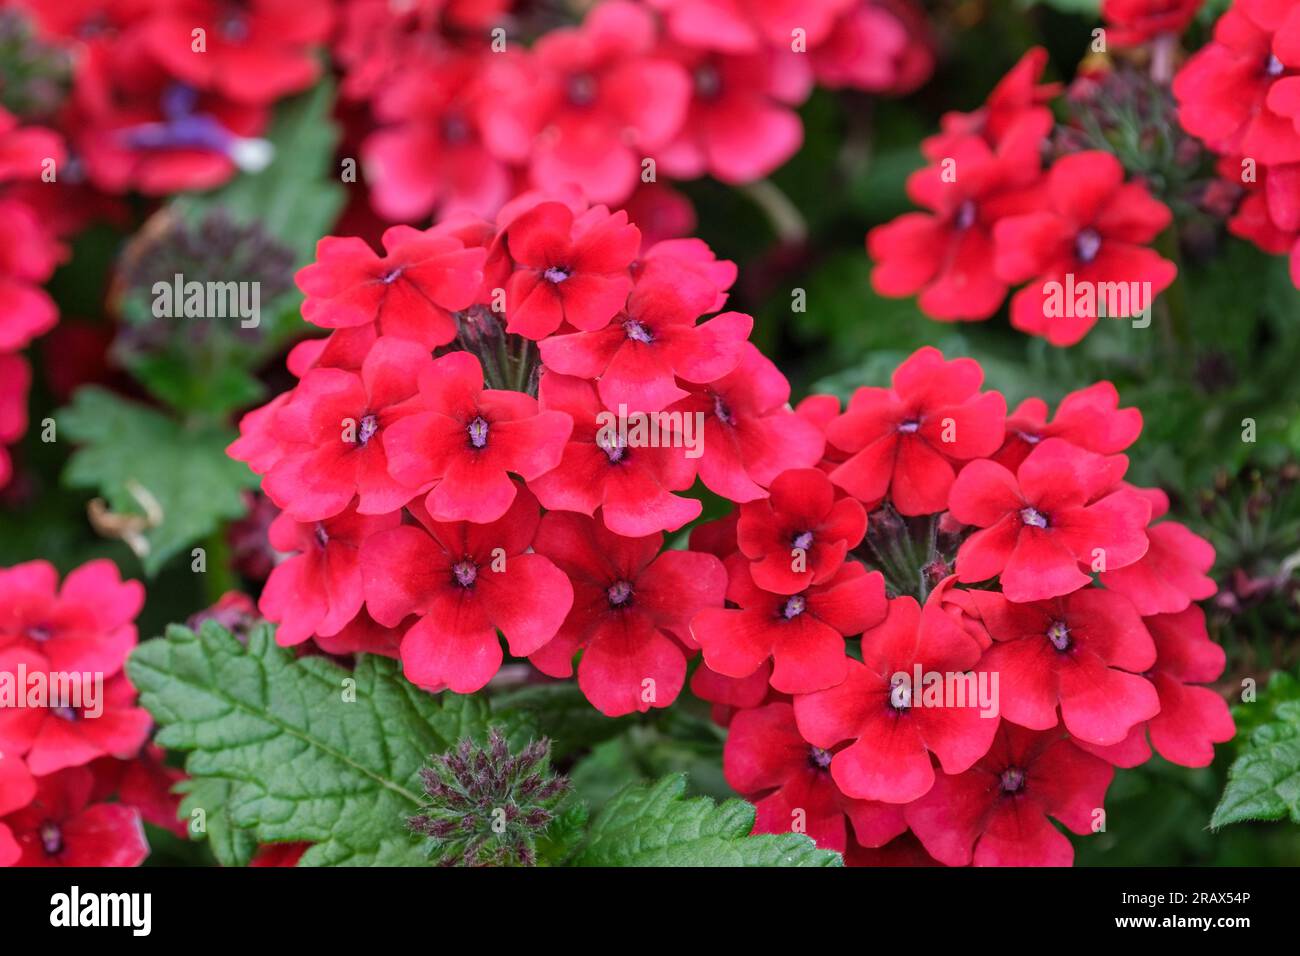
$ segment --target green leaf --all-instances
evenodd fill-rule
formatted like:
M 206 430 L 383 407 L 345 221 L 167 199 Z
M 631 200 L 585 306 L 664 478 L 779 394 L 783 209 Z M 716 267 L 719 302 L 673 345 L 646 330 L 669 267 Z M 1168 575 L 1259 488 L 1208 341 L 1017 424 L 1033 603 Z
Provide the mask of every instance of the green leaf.
M 594 821 L 573 863 L 582 866 L 836 866 L 843 862 L 837 853 L 817 849 L 809 837 L 795 833 L 750 836 L 755 814 L 754 806 L 737 799 L 717 804 L 707 798 L 683 799 L 686 784 L 684 775 L 671 775 L 650 786 L 630 786 L 612 799 Z
M 184 795 L 179 808 L 178 817 L 188 823 L 189 833 L 197 839 L 205 836 L 216 859 L 223 866 L 246 866 L 257 849 L 257 842 L 249 831 L 236 825 L 231 817 L 229 804 L 235 785 L 229 780 L 213 777 L 190 777 L 176 785 L 176 791 Z M 196 831 L 194 820 L 197 810 L 202 810 L 203 829 Z
M 68 487 L 97 489 L 113 513 L 146 517 L 156 504 L 155 524 L 142 530 L 137 552 L 148 574 L 154 575 L 172 556 L 216 529 L 222 520 L 241 516 L 245 509 L 240 490 L 256 486 L 258 479 L 243 464 L 227 458 L 225 448 L 236 435 L 225 428 L 204 423 L 185 427 L 160 412 L 122 398 L 99 387 L 89 386 L 78 389 L 71 404 L 55 414 L 60 433 L 82 447 L 72 454 L 62 477 Z
M 162 746 L 188 752 L 186 771 L 201 782 L 186 801 L 191 811 L 200 799 L 213 799 L 220 814 L 208 810 L 209 824 L 222 813 L 259 843 L 301 841 L 314 844 L 301 860 L 304 865 L 425 865 L 424 843 L 407 833 L 404 820 L 423 803 L 418 771 L 429 755 L 446 750 L 462 736 L 484 737 L 488 710 L 480 699 L 426 693 L 402 678 L 396 661 L 364 654 L 351 672 L 321 657 L 296 658 L 292 651 L 275 645 L 272 626 L 258 627 L 245 645 L 212 621 L 198 633 L 173 625 L 164 637 L 140 644 L 128 662 L 128 674 L 160 728 L 157 739 Z M 238 844 L 226 855 L 239 860 L 246 848 Z
M 1234 823 L 1255 820 L 1279 820 L 1287 818 L 1300 825 L 1300 701 L 1283 701 L 1274 708 L 1275 720 L 1256 728 L 1251 735 L 1246 749 L 1232 764 L 1222 798 L 1211 819 L 1211 827 L 1215 829 Z

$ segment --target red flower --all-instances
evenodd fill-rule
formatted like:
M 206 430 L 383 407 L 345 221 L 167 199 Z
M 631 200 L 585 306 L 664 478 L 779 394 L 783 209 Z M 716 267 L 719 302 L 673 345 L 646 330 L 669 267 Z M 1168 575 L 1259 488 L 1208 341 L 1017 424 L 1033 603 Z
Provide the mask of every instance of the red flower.
M 1148 551 L 1146 529 L 1151 504 L 1132 488 L 1117 485 L 1128 463 L 1124 455 L 1103 457 L 1080 449 L 1060 439 L 1047 439 L 1028 456 L 1015 475 L 1002 466 L 987 460 L 972 462 L 961 471 L 951 488 L 950 511 L 957 520 L 981 528 L 960 545 L 956 565 L 960 581 L 971 584 L 998 576 L 1007 599 L 1019 603 L 1048 599 L 1079 589 L 1092 579 L 1079 569 L 1112 570 L 1134 563 Z
M 682 123 L 690 93 L 690 81 L 680 65 L 652 55 L 655 42 L 655 20 L 646 8 L 625 1 L 595 4 L 580 27 L 555 29 L 543 36 L 526 56 L 493 58 L 492 90 L 479 115 L 488 147 L 505 161 L 528 163 L 532 182 L 538 187 L 570 181 L 580 182 L 593 202 L 616 203 L 628 198 L 638 178 L 642 156 L 651 155 L 674 135 Z
M 920 607 L 913 598 L 905 596 L 889 601 L 887 619 L 862 635 L 862 662 L 849 661 L 847 676 L 841 684 L 796 698 L 794 706 L 799 729 L 806 740 L 828 750 L 847 740 L 853 742 L 834 753 L 830 771 L 842 791 L 851 797 L 905 804 L 927 793 L 936 779 L 929 756 L 934 753 L 946 773 L 961 773 L 987 752 L 999 722 L 996 716 L 983 715 L 975 699 L 957 707 L 950 701 L 931 702 L 926 699 L 929 686 L 914 687 L 916 668 L 921 668 L 924 682 L 932 675 L 960 675 L 972 670 L 981 655 L 979 645 L 934 604 Z
M 1064 396 L 1051 422 L 1047 420 L 1048 405 L 1039 398 L 1026 398 L 1007 418 L 1005 443 L 991 458 L 1013 472 L 1040 442 L 1051 437 L 1061 438 L 1081 448 L 1102 454 L 1118 453 L 1129 447 L 1141 432 L 1143 421 L 1141 412 L 1135 408 L 1120 409 L 1118 392 L 1112 383 L 1103 381 Z
M 1212 688 L 1201 686 L 1221 677 L 1226 663 L 1224 649 L 1209 639 L 1203 610 L 1193 605 L 1176 614 L 1161 614 L 1142 619 L 1156 645 L 1156 662 L 1145 673 L 1158 694 L 1160 711 L 1146 723 L 1135 726 L 1125 740 L 1109 748 L 1082 744 L 1087 750 L 1120 767 L 1133 767 L 1151 758 L 1151 745 L 1168 761 L 1187 767 L 1207 767 L 1214 759 L 1213 744 L 1231 740 L 1237 730 L 1224 698 Z
M 503 235 L 516 268 L 505 288 L 507 331 L 536 340 L 549 336 L 564 323 L 588 333 L 604 327 L 623 308 L 633 284 L 629 269 L 640 243 L 640 232 L 627 222 L 626 212 L 611 213 L 603 206 L 595 206 L 576 218 L 569 207 L 559 202 L 542 202 L 513 220 Z
M 928 26 L 924 14 L 908 0 L 866 0 L 842 15 L 825 40 L 809 53 L 818 84 L 833 89 L 850 87 L 870 92 L 900 95 L 913 91 L 928 79 L 934 68 L 934 58 Z
M 802 123 L 794 108 L 807 98 L 813 81 L 805 56 L 780 48 L 730 55 L 690 47 L 674 50 L 674 56 L 691 74 L 693 90 L 689 111 L 675 139 L 656 153 L 661 169 L 676 179 L 692 179 L 708 173 L 726 183 L 747 183 L 767 175 L 787 161 L 803 143 Z
M 262 105 L 312 85 L 320 71 L 319 60 L 312 48 L 324 42 L 332 24 L 333 8 L 330 4 L 303 5 L 293 0 L 250 0 L 235 6 L 218 0 L 174 0 L 153 13 L 140 27 L 149 52 L 177 78 L 198 88 L 215 90 L 234 100 Z M 203 30 L 203 49 L 196 50 L 195 30 Z
M 751 343 L 744 344 L 739 365 L 731 372 L 672 406 L 669 411 L 704 414 L 704 454 L 699 460 L 699 477 L 711 491 L 740 504 L 766 496 L 765 488 L 782 470 L 815 466 L 826 443 L 819 427 L 789 410 L 790 385 L 785 376 Z
M 1122 741 L 1132 727 L 1150 718 L 1161 709 L 1153 686 L 1140 675 L 1155 663 L 1155 647 L 1136 610 L 1126 598 L 1106 590 L 1089 587 L 1050 601 L 1014 605 L 997 592 L 973 591 L 968 593 L 994 642 L 981 661 L 981 667 L 1000 674 L 1002 717 L 1036 731 L 1056 727 L 1058 703 L 1065 727 L 1075 739 L 1105 746 Z
M 544 555 L 528 553 L 540 520 L 537 501 L 522 487 L 500 519 L 484 524 L 437 522 L 417 504 L 410 508 L 419 525 L 405 524 L 368 537 L 362 545 L 361 562 L 367 606 L 372 617 L 381 625 L 394 628 L 412 613 L 420 619 L 405 632 L 400 650 L 405 675 L 412 682 L 430 688 L 446 686 L 456 693 L 471 693 L 482 688 L 498 670 L 503 659 L 498 630 L 503 634 L 512 654 L 521 657 L 534 653 L 555 635 L 573 602 L 573 590 L 564 574 Z
M 1210 543 L 1178 522 L 1165 521 L 1147 528 L 1149 549 L 1142 558 L 1126 567 L 1101 573 L 1100 579 L 1105 588 L 1126 596 L 1143 616 L 1180 613 L 1193 602 L 1211 597 L 1217 590 L 1216 582 L 1207 575 L 1215 562 L 1215 550 Z M 1152 519 L 1162 517 L 1169 508 L 1167 496 L 1159 492 L 1151 499 L 1153 504 Z
M 931 211 L 906 214 L 867 233 L 867 251 L 876 264 L 872 272 L 872 287 L 883 296 L 901 297 L 919 293 L 918 306 L 928 315 L 939 320 L 984 320 L 997 310 L 1006 296 L 1009 281 L 994 271 L 994 227 L 1002 218 L 1033 209 L 1031 188 L 1040 175 L 1041 125 L 1030 115 L 1010 130 L 995 148 L 974 135 L 953 143 L 950 154 L 908 177 L 907 190 L 911 200 Z
M 1175 76 L 1172 89 L 1178 101 L 1178 121 L 1185 130 L 1205 141 L 1216 152 L 1251 157 L 1262 165 L 1300 162 L 1300 53 L 1300 9 L 1270 0 L 1237 0 L 1216 23 L 1213 41 L 1195 53 Z
M 22 759 L 17 756 L 6 756 L 0 752 L 0 867 L 6 867 L 18 862 L 23 851 L 5 820 L 12 813 L 28 805 L 36 795 L 37 789 L 36 782 Z
M 417 407 L 408 400 L 417 394 L 417 380 L 434 370 L 427 351 L 415 343 L 395 338 L 383 338 L 371 349 L 360 372 L 318 367 L 306 373 L 293 392 L 290 400 L 276 410 L 270 424 L 274 436 L 283 446 L 283 453 L 266 472 L 262 487 L 269 497 L 297 522 L 315 522 L 340 514 L 358 494 L 357 510 L 362 514 L 384 514 L 399 508 L 420 492 L 421 480 L 406 484 L 390 475 L 390 431 Z
M 852 6 L 856 0 L 716 0 L 652 0 L 652 5 L 664 13 L 670 35 L 680 42 L 690 45 L 733 52 L 748 52 L 770 47 L 790 48 L 796 37 L 804 39 L 808 50 L 822 42 L 830 34 L 836 18 Z
M 772 482 L 769 498 L 741 505 L 737 535 L 740 549 L 751 561 L 750 570 L 758 587 L 778 594 L 795 594 L 813 584 L 823 583 L 839 570 L 849 549 L 860 543 L 867 527 L 867 515 L 860 503 L 850 498 L 836 500 L 831 482 L 822 471 L 814 468 L 785 471 Z
M 931 856 L 950 866 L 1069 866 L 1074 858 L 1070 841 L 1048 821 L 1051 816 L 1076 834 L 1090 834 L 1114 773 L 1109 765 L 1075 746 L 1056 732 L 1032 732 L 1004 722 L 987 755 L 969 770 L 959 775 L 941 775 L 929 793 L 904 810 L 909 825 Z
M 737 713 L 760 705 L 767 701 L 786 698 L 771 689 L 769 683 L 771 668 L 769 664 L 765 664 L 748 677 L 736 679 L 720 674 L 701 662 L 692 675 L 690 683 L 691 692 L 697 697 L 712 704 L 711 719 L 720 726 L 727 727 Z
M 123 673 L 102 680 L 102 694 L 88 679 L 81 684 L 80 700 L 48 698 L 49 706 L 20 706 L 0 708 L 0 752 L 12 755 L 25 755 L 27 764 L 34 775 L 42 776 L 69 767 L 82 765 L 102 756 L 133 758 L 145 742 L 152 726 L 148 711 L 134 706 L 136 693 Z M 45 675 L 48 686 L 49 675 L 57 672 L 46 658 L 25 650 L 8 648 L 0 651 L 0 671 L 10 673 L 19 695 L 32 691 L 33 675 Z M 17 680 L 22 667 L 28 679 L 25 687 Z M 93 678 L 100 676 L 100 672 L 90 672 Z
M 734 560 L 729 566 L 728 600 L 739 607 L 703 609 L 691 622 L 691 632 L 711 669 L 729 677 L 745 678 L 771 658 L 774 664 L 770 685 L 782 693 L 799 694 L 831 687 L 845 680 L 846 670 L 854 664 L 845 654 L 845 638 L 860 633 L 882 620 L 886 612 L 883 577 L 855 562 L 845 564 L 833 578 L 793 595 L 780 595 L 761 590 L 752 580 L 747 562 Z
M 512 472 L 531 482 L 559 465 L 573 425 L 567 416 L 554 411 L 538 411 L 538 401 L 523 393 L 483 388 L 483 373 L 477 358 L 465 352 L 453 352 L 436 359 L 420 376 L 418 396 L 405 407 L 408 414 L 384 435 L 383 443 L 392 476 L 412 487 L 425 487 L 436 481 L 424 502 L 434 520 L 492 522 L 503 516 L 516 498 L 516 487 L 507 474 Z
M 945 361 L 939 350 L 929 347 L 918 350 L 894 372 L 891 388 L 858 388 L 845 412 L 827 426 L 829 444 L 851 455 L 831 473 L 831 481 L 872 508 L 888 495 L 899 512 L 908 516 L 943 511 L 959 463 L 994 453 L 1004 438 L 1005 399 L 997 392 L 978 392 L 984 373 L 976 361 L 966 358 Z
M 401 524 L 399 511 L 377 516 L 361 516 L 352 504 L 338 515 L 323 521 L 300 523 L 287 514 L 280 514 L 270 526 L 268 539 L 277 552 L 294 555 L 277 565 L 268 578 L 257 607 L 268 620 L 279 622 L 275 638 L 281 646 L 297 645 L 315 634 L 328 637 L 338 634 L 358 615 L 365 600 L 360 559 L 360 547 L 368 537 Z
M 430 230 L 422 232 L 407 226 L 394 226 L 383 232 L 384 257 L 377 256 L 364 240 L 354 237 L 325 237 L 316 244 L 316 261 L 297 272 L 296 282 L 307 297 L 301 308 L 304 319 L 324 328 L 353 328 L 375 322 L 380 334 L 412 340 L 430 349 L 451 342 L 456 334 L 456 324 L 450 313 L 472 305 L 480 286 L 485 252 L 478 248 L 465 248 L 459 239 Z
M 676 378 L 699 384 L 711 383 L 732 371 L 738 364 L 753 324 L 751 317 L 730 311 L 697 325 L 697 319 L 714 297 L 710 289 L 705 297 L 687 298 L 665 279 L 639 281 L 628 302 L 624 316 L 598 331 L 551 336 L 540 343 L 540 355 L 547 369 L 567 375 L 597 380 L 598 393 L 606 406 L 616 410 L 621 404 L 639 412 L 657 412 L 690 394 L 677 386 Z
M 604 525 L 617 534 L 636 537 L 679 528 L 701 515 L 701 502 L 670 493 L 690 488 L 696 475 L 696 462 L 686 457 L 682 447 L 628 447 L 612 439 L 598 416 L 614 414 L 603 407 L 593 383 L 547 371 L 540 380 L 540 403 L 546 414 L 562 413 L 572 421 L 574 427 L 557 466 L 527 484 L 547 509 L 573 511 L 593 516 L 599 507 Z M 704 460 L 710 454 L 706 433 Z
M 12 352 L 23 348 L 35 338 L 49 331 L 57 322 L 57 310 L 52 298 L 38 285 L 48 279 L 64 256 L 64 249 L 47 231 L 32 208 L 19 200 L 0 198 L 0 221 L 4 227 L 0 232 L 0 352 Z
M 723 769 L 728 783 L 756 806 L 754 833 L 807 833 L 819 846 L 843 853 L 847 848 L 850 823 L 858 845 L 878 848 L 907 830 L 901 806 L 851 799 L 842 793 L 831 776 L 832 753 L 807 743 L 798 732 L 791 704 L 778 702 L 737 714 L 731 725 L 723 754 Z
M 133 621 L 144 603 L 144 589 L 137 581 L 122 581 L 115 563 L 102 558 L 83 565 L 69 573 L 60 588 L 56 569 L 46 561 L 33 561 L 0 570 L 0 646 L 39 655 L 53 670 L 62 672 L 89 671 L 111 676 L 120 670 L 138 637 Z
M 90 803 L 95 777 L 88 769 L 77 767 L 44 777 L 39 782 L 33 800 L 0 820 L 0 866 L 5 863 L 5 831 L 12 833 L 9 863 L 27 867 L 128 867 L 141 865 L 149 851 L 138 810 L 124 804 Z M 19 857 L 12 860 L 12 845 L 17 844 Z
M 1004 218 L 994 229 L 997 275 L 1009 282 L 1030 281 L 1011 300 L 1012 325 L 1062 346 L 1075 344 L 1088 332 L 1105 309 L 1110 318 L 1135 316 L 1151 307 L 1155 297 L 1176 278 L 1176 266 L 1142 244 L 1152 241 L 1171 221 L 1171 212 L 1138 182 L 1124 183 L 1124 169 L 1111 153 L 1087 151 L 1059 158 L 1048 174 L 1043 196 L 1048 209 Z M 1107 290 L 1119 289 L 1123 294 L 1109 294 Z
M 634 539 L 609 532 L 599 521 L 572 513 L 552 512 L 543 517 L 533 548 L 550 559 L 566 574 L 573 587 L 573 607 L 554 639 L 530 656 L 533 663 L 548 676 L 567 677 L 573 674 L 572 658 L 582 649 L 577 683 L 588 700 L 606 716 L 614 717 L 673 704 L 683 685 L 687 666 L 682 644 L 691 645 L 689 622 L 700 609 L 722 606 L 727 582 L 722 562 L 712 555 L 688 551 L 660 551 L 664 538 L 658 533 Z
M 1103 18 L 1109 26 L 1108 34 L 1111 42 L 1120 47 L 1138 46 L 1163 34 L 1179 35 L 1185 31 L 1202 5 L 1203 0 L 1103 0 L 1101 12 Z

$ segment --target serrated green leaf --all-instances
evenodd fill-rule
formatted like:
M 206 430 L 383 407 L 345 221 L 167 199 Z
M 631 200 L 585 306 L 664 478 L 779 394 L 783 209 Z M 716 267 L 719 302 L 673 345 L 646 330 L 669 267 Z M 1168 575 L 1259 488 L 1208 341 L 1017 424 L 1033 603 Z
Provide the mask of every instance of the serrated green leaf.
M 1234 823 L 1256 820 L 1279 820 L 1287 818 L 1300 825 L 1300 702 L 1284 701 L 1274 708 L 1275 720 L 1258 727 L 1251 734 L 1247 748 L 1229 768 L 1229 777 L 1222 798 L 1211 819 L 1211 827 L 1216 829 Z
M 165 637 L 141 643 L 128 662 L 128 674 L 160 728 L 156 739 L 162 746 L 188 752 L 185 769 L 193 778 L 227 783 L 228 819 L 259 842 L 303 841 L 314 844 L 302 859 L 302 865 L 424 865 L 424 844 L 407 833 L 404 821 L 423 801 L 417 772 L 431 754 L 449 749 L 461 736 L 485 737 L 488 713 L 480 699 L 428 694 L 403 679 L 396 661 L 364 654 L 351 672 L 321 657 L 296 658 L 291 650 L 276 646 L 270 625 L 256 628 L 245 645 L 210 621 L 198 633 L 173 625 Z
M 573 863 L 582 866 L 836 866 L 843 862 L 837 853 L 817 849 L 809 837 L 795 833 L 750 836 L 756 814 L 753 806 L 741 800 L 729 800 L 719 804 L 707 798 L 683 799 L 686 783 L 684 775 L 671 775 L 650 786 L 631 786 L 615 796 L 595 819 Z
M 140 554 L 146 573 L 155 574 L 171 556 L 212 532 L 223 520 L 241 516 L 245 509 L 240 490 L 256 486 L 258 479 L 243 464 L 229 459 L 224 452 L 235 433 L 214 425 L 184 426 L 156 410 L 122 398 L 97 386 L 79 388 L 71 404 L 54 414 L 60 435 L 81 446 L 70 457 L 62 478 L 69 487 L 97 489 L 114 513 L 145 516 L 154 500 L 160 512 L 160 522 L 141 533 L 148 550 Z
M 231 781 L 219 778 L 190 777 L 180 782 L 175 790 L 183 795 L 178 814 L 179 818 L 187 822 L 188 832 L 197 839 L 206 838 L 217 861 L 224 866 L 246 866 L 257 849 L 257 842 L 249 831 L 236 825 L 229 813 L 229 800 L 235 786 Z M 193 823 L 196 810 L 202 810 L 203 829 L 195 831 Z

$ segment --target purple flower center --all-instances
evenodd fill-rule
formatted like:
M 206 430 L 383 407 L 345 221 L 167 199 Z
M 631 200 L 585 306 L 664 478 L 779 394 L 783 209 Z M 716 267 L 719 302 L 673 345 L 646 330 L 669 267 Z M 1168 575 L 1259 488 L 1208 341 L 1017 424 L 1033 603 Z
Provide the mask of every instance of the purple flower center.
M 1064 622 L 1056 621 L 1051 624 L 1046 632 L 1049 640 L 1055 649 L 1059 651 L 1065 651 L 1070 645 L 1069 629 Z
M 805 612 L 807 605 L 806 598 L 802 595 L 795 595 L 790 597 L 786 602 L 782 610 L 782 615 L 786 620 L 790 620 Z
M 357 437 L 358 444 L 364 446 L 372 439 L 378 430 L 379 426 L 376 415 L 368 414 L 361 419 L 358 430 Z
M 714 412 L 716 417 L 725 424 L 732 425 L 736 425 L 736 420 L 730 408 L 719 395 L 714 395 Z
M 633 591 L 630 582 L 624 580 L 620 580 L 611 585 L 607 589 L 607 596 L 609 603 L 612 607 L 621 607 L 627 604 L 631 599 Z
M 246 19 L 238 15 L 232 14 L 225 17 L 221 22 L 219 28 L 222 37 L 229 41 L 237 43 L 247 39 L 250 33 Z
M 975 223 L 978 211 L 974 201 L 968 199 L 961 203 L 956 212 L 954 219 L 954 225 L 959 230 L 964 230 L 969 228 Z
M 38 833 L 44 852 L 48 855 L 53 856 L 62 852 L 64 845 L 60 826 L 52 821 L 45 821 L 38 827 Z
M 610 440 L 605 434 L 598 434 L 597 441 L 598 446 L 605 452 L 608 458 L 611 463 L 619 463 L 626 457 L 626 447 L 617 436 Z
M 911 707 L 913 697 L 910 682 L 904 675 L 896 675 L 891 683 L 890 704 L 895 710 L 905 710 Z
M 1020 791 L 1023 787 L 1025 780 L 1025 775 L 1024 771 L 1018 768 L 1013 767 L 1007 769 L 1001 774 L 1000 783 L 1002 790 L 1007 793 L 1015 793 Z
M 52 637 L 52 629 L 47 625 L 36 625 L 27 629 L 26 634 L 32 640 L 38 643 L 43 643 Z
M 543 272 L 543 277 L 549 282 L 553 284 L 559 284 L 567 280 L 571 276 L 571 271 L 564 267 L 553 266 L 548 268 Z
M 813 532 L 809 531 L 804 531 L 794 536 L 792 543 L 794 547 L 805 551 L 810 548 L 814 540 Z
M 832 761 L 833 755 L 827 750 L 815 746 L 810 748 L 809 761 L 814 768 L 823 770 L 829 767 Z
M 649 330 L 638 321 L 629 319 L 624 323 L 623 327 L 628 339 L 647 344 L 653 342 L 653 336 Z
M 1048 525 L 1047 517 L 1042 514 L 1033 507 L 1027 507 L 1021 510 L 1020 515 L 1022 521 L 1024 525 L 1045 529 Z
M 51 707 L 50 712 L 56 716 L 69 722 L 76 722 L 80 717 L 74 708 L 63 706 L 65 707 Z
M 383 276 L 381 281 L 385 284 L 391 284 L 401 276 L 403 271 L 403 267 L 398 266 Z
M 594 103 L 597 95 L 597 84 L 594 77 L 586 73 L 579 73 L 571 76 L 568 80 L 566 92 L 569 103 L 579 107 L 588 107 Z
M 326 547 L 330 539 L 327 531 L 322 523 L 318 522 L 315 527 L 314 532 L 315 538 L 320 547 Z
M 921 423 L 917 420 L 908 420 L 898 424 L 896 429 L 898 433 L 911 434 L 916 433 L 919 429 Z
M 1269 57 L 1265 65 L 1265 73 L 1269 76 L 1275 77 L 1280 75 L 1285 71 L 1285 66 L 1275 54 L 1270 53 Z
M 1075 240 L 1075 252 L 1078 259 L 1084 263 L 1090 263 L 1095 260 L 1102 243 L 1101 235 L 1094 229 L 1086 228 L 1077 234 Z
M 694 87 L 696 95 L 703 99 L 714 99 L 720 94 L 722 85 L 720 72 L 713 65 L 705 64 L 698 67 L 694 72 Z
M 469 588 L 475 583 L 477 576 L 478 569 L 476 564 L 469 559 L 465 559 L 452 566 L 453 575 L 460 586 L 464 588 Z
M 1025 442 L 1032 445 L 1036 444 L 1042 440 L 1041 436 L 1034 434 L 1021 431 L 1017 432 L 1017 435 Z
M 489 424 L 484 418 L 478 416 L 468 424 L 467 431 L 471 446 L 477 449 L 481 449 L 485 447 L 487 443 Z
M 441 135 L 445 144 L 454 146 L 463 144 L 471 140 L 471 129 L 469 124 L 462 115 L 453 113 L 443 117 L 441 123 Z

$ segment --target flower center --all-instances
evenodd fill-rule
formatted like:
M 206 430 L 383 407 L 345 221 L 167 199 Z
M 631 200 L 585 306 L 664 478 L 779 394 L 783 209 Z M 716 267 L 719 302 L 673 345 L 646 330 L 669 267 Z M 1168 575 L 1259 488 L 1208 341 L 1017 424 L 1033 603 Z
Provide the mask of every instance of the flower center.
M 489 424 L 484 418 L 478 416 L 468 424 L 467 431 L 471 446 L 477 449 L 481 449 L 485 447 L 487 443 Z
M 628 319 L 623 326 L 628 339 L 638 342 L 648 344 L 654 341 L 652 333 L 643 325 L 639 321 Z
M 1018 768 L 1013 767 L 1007 769 L 1001 774 L 1000 783 L 1002 790 L 1007 793 L 1015 793 L 1020 791 L 1023 787 L 1025 780 L 1025 775 L 1024 771 Z
M 975 223 L 977 216 L 977 208 L 973 200 L 967 199 L 961 203 L 956 212 L 954 223 L 955 227 L 959 230 L 964 230 L 969 228 Z
M 78 715 L 75 709 L 65 706 L 63 707 L 51 707 L 50 712 L 56 716 L 69 722 L 74 722 L 78 720 Z
M 580 107 L 588 107 L 594 103 L 597 93 L 597 85 L 594 77 L 586 73 L 579 73 L 570 77 L 567 84 L 566 92 L 568 100 L 572 105 Z
M 1028 444 L 1036 444 L 1042 440 L 1041 436 L 1034 434 L 1021 431 L 1018 431 L 1017 434 L 1019 438 Z
M 564 267 L 553 266 L 547 268 L 543 274 L 544 279 L 553 284 L 559 284 L 567 280 L 571 276 L 571 271 Z
M 247 39 L 250 33 L 248 25 L 244 17 L 232 14 L 225 17 L 220 24 L 219 30 L 223 38 L 231 42 L 238 43 Z
M 631 583 L 625 580 L 620 580 L 611 585 L 607 589 L 607 596 L 609 603 L 612 607 L 621 607 L 629 603 L 633 594 Z
M 809 761 L 812 767 L 823 770 L 829 767 L 832 761 L 832 754 L 826 750 L 815 746 L 810 748 Z
M 813 532 L 809 531 L 805 531 L 796 534 L 792 540 L 793 547 L 798 548 L 805 551 L 810 548 L 814 540 Z
M 458 584 L 463 588 L 469 588 L 475 583 L 477 576 L 477 565 L 469 559 L 465 559 L 452 566 L 453 574 Z
M 357 435 L 357 443 L 362 446 L 365 446 L 378 430 L 379 424 L 376 416 L 372 414 L 368 414 L 363 417 L 359 424 Z
M 909 434 L 916 433 L 919 429 L 921 423 L 917 420 L 908 420 L 898 424 L 896 429 L 898 433 Z
M 1285 66 L 1276 55 L 1270 53 L 1269 57 L 1265 65 L 1265 73 L 1269 76 L 1275 77 L 1280 75 L 1285 71 Z
M 38 827 L 38 833 L 44 852 L 48 855 L 53 856 L 62 852 L 64 845 L 60 826 L 52 821 L 45 821 Z
M 1090 263 L 1097 257 L 1102 241 L 1101 235 L 1094 229 L 1086 228 L 1078 233 L 1075 239 L 1075 250 L 1077 258 L 1084 263 Z
M 802 595 L 792 595 L 786 602 L 782 610 L 782 615 L 786 620 L 790 620 L 805 612 L 807 605 L 806 598 Z
M 29 628 L 26 632 L 27 636 L 32 640 L 38 643 L 43 643 L 52 637 L 52 629 L 46 625 L 37 625 Z
M 694 86 L 696 95 L 703 99 L 714 99 L 721 93 L 721 75 L 714 66 L 706 64 L 698 67 L 694 73 Z
M 896 675 L 891 682 L 890 705 L 896 710 L 906 710 L 912 706 L 912 689 L 906 675 Z
M 443 117 L 441 124 L 441 132 L 443 141 L 448 145 L 462 145 L 470 140 L 470 126 L 463 116 L 456 114 L 451 114 Z
M 602 433 L 597 435 L 597 444 L 605 453 L 611 463 L 617 463 L 622 461 L 626 455 L 626 447 L 617 436 L 610 438 Z
M 318 522 L 315 527 L 314 532 L 315 538 L 320 547 L 325 548 L 329 541 L 329 535 L 322 523 Z
M 1069 628 L 1062 622 L 1056 621 L 1051 624 L 1047 631 L 1047 637 L 1055 649 L 1059 651 L 1065 651 L 1070 645 Z
M 1022 521 L 1024 525 L 1045 529 L 1048 525 L 1047 517 L 1032 507 L 1027 507 L 1021 510 L 1020 515 Z
M 401 276 L 404 268 L 399 266 L 395 268 L 382 277 L 382 282 L 385 284 L 391 284 Z
M 725 424 L 732 425 L 736 425 L 736 420 L 730 408 L 719 395 L 714 395 L 714 412 L 716 417 Z

